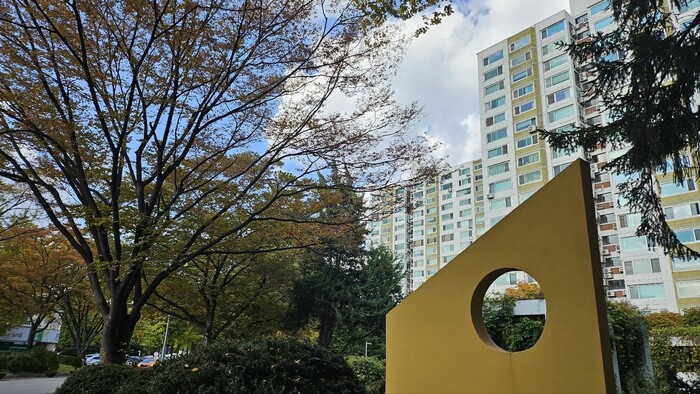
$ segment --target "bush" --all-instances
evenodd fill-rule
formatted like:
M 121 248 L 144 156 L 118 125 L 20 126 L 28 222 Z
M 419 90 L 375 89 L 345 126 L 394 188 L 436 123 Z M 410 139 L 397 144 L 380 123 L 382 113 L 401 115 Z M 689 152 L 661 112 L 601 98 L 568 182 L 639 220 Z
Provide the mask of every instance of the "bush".
M 374 394 L 383 393 L 385 392 L 385 378 L 386 368 L 384 362 L 375 357 L 350 356 L 346 359 L 349 365 L 364 386 L 368 393 Z
M 0 373 L 7 371 L 8 371 L 9 357 L 9 355 L 5 354 L 0 354 Z
M 222 343 L 213 345 L 178 359 L 168 361 L 157 369 L 147 391 L 153 393 L 253 393 L 366 393 L 365 389 L 343 358 L 324 349 L 318 347 L 291 341 L 263 340 L 254 342 Z
M 59 367 L 59 362 L 58 355 L 55 353 L 51 352 L 46 356 L 45 361 L 45 371 L 57 371 Z
M 12 355 L 9 360 L 8 367 L 9 371 L 14 373 L 27 372 L 40 373 L 45 371 L 45 360 L 36 356 L 35 352 L 23 352 L 21 353 L 17 353 Z
M 59 353 L 58 360 L 59 358 L 59 363 L 62 364 L 71 366 L 76 369 L 82 367 L 83 363 L 83 361 L 81 357 L 77 356 L 65 355 L 60 355 Z
M 136 372 L 134 369 L 124 365 L 108 364 L 97 364 L 82 368 L 71 374 L 61 386 L 56 390 L 55 394 L 70 394 L 79 393 L 102 394 L 110 394 L 114 393 L 132 377 Z

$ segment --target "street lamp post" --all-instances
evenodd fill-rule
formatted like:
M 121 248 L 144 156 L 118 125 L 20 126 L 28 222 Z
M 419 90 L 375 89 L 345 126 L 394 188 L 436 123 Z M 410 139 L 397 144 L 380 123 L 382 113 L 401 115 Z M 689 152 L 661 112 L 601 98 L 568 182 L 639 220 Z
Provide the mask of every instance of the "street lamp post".
M 366 341 L 365 346 L 365 357 L 368 357 L 368 345 L 371 345 L 371 343 Z
M 170 315 L 168 315 L 166 324 L 166 328 L 164 336 L 164 338 L 161 355 L 162 360 L 166 359 L 165 358 L 166 346 L 168 334 L 170 318 Z

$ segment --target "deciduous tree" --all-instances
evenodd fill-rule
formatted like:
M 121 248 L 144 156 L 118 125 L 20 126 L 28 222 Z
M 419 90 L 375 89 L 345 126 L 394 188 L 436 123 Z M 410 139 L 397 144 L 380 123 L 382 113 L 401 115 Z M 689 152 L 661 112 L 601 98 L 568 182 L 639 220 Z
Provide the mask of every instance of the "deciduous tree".
M 402 174 L 424 175 L 420 168 L 432 166 L 425 138 L 411 138 L 407 132 L 419 109 L 415 105 L 401 106 L 394 101 L 387 79 L 397 63 L 402 42 L 379 17 L 395 3 L 385 2 L 379 9 L 364 1 L 350 2 L 247 0 L 118 1 L 82 0 L 65 3 L 13 0 L 0 4 L 0 177 L 28 187 L 44 214 L 80 255 L 87 267 L 91 290 L 104 321 L 101 344 L 102 362 L 120 363 L 142 310 L 165 279 L 199 256 L 222 252 L 217 248 L 223 240 L 245 237 L 252 222 L 277 220 L 307 222 L 316 219 L 272 210 L 275 205 L 320 189 L 335 189 L 335 183 L 318 184 L 318 174 L 330 170 L 332 164 L 350 171 L 363 191 L 388 186 Z M 398 16 L 410 16 L 423 7 L 400 9 Z M 431 4 L 435 1 L 412 1 L 396 4 Z M 203 218 L 197 207 L 208 207 Z M 279 173 L 285 165 L 289 174 Z

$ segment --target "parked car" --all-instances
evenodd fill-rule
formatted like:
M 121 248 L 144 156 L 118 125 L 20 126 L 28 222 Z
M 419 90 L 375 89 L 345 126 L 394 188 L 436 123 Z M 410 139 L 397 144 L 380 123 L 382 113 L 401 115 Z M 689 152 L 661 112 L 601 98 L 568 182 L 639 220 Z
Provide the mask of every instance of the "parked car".
M 98 353 L 93 353 L 95 354 L 90 354 L 86 355 L 85 361 L 85 365 L 92 365 L 99 364 L 100 362 L 100 354 Z
M 143 358 L 139 356 L 128 356 L 126 361 L 126 365 L 134 367 L 137 367 L 140 362 L 143 361 Z
M 154 366 L 157 362 L 153 356 L 145 356 L 142 361 L 140 361 L 137 365 L 138 368 L 150 368 Z

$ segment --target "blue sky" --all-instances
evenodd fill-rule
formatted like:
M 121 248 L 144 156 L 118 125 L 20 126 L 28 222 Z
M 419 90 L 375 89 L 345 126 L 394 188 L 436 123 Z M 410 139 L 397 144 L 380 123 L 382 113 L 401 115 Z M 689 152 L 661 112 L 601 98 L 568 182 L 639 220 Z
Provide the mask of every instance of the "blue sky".
M 478 158 L 480 154 L 478 99 L 478 81 L 476 53 L 564 9 L 568 10 L 568 0 L 473 0 L 458 3 L 454 14 L 422 36 L 414 40 L 407 51 L 393 84 L 398 100 L 405 103 L 416 101 L 424 107 L 424 117 L 416 129 L 416 133 L 427 133 L 430 139 L 443 143 L 439 155 L 447 155 L 450 165 Z M 406 29 L 414 30 L 421 24 L 420 19 L 405 22 Z

